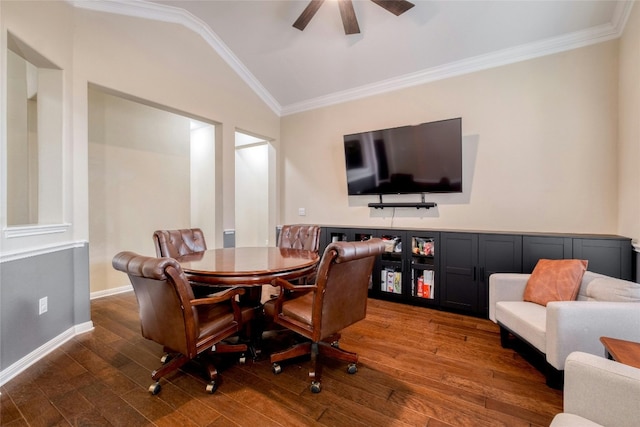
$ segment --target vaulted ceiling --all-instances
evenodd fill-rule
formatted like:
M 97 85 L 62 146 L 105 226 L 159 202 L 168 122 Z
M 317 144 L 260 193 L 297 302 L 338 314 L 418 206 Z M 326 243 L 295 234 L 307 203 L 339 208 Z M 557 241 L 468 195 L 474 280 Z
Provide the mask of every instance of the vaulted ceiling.
M 157 0 L 152 2 L 136 0 L 74 2 L 76 6 L 180 23 L 201 34 L 278 114 L 287 114 L 360 97 L 576 48 L 619 37 L 634 1 L 547 0 L 472 1 L 413 0 L 415 6 L 400 16 L 395 16 L 369 0 L 353 0 L 354 8 L 360 28 L 360 34 L 345 35 L 337 2 L 333 0 L 325 1 L 303 32 L 291 26 L 308 4 L 309 0 Z

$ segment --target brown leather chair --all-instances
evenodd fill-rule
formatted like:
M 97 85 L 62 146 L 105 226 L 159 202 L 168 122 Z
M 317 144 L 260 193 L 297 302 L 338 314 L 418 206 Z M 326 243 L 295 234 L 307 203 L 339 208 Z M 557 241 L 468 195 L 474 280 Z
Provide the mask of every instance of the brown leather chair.
M 192 253 L 205 251 L 207 247 L 204 235 L 201 229 L 196 228 L 190 229 L 168 230 L 158 230 L 154 232 L 154 240 L 157 257 L 168 257 L 175 258 Z
M 321 378 L 319 355 L 332 357 L 349 363 L 348 373 L 356 373 L 357 354 L 345 351 L 338 347 L 339 332 L 348 326 L 365 318 L 368 294 L 368 287 L 374 263 L 377 256 L 384 252 L 385 245 L 379 238 L 363 242 L 332 242 L 326 249 L 318 266 L 316 283 L 312 285 L 296 285 L 282 279 L 277 279 L 272 283 L 283 289 L 278 298 L 265 303 L 265 312 L 273 314 L 273 322 L 295 332 L 308 340 L 283 351 L 271 354 L 270 360 L 273 364 L 273 372 L 277 374 L 282 370 L 278 362 L 311 353 L 311 368 L 309 374 L 312 380 L 311 391 L 316 393 L 321 391 Z M 300 296 L 288 297 L 284 291 L 296 293 Z
M 302 249 L 318 252 L 319 248 L 321 229 L 319 225 L 310 225 L 296 224 L 294 225 L 283 225 L 278 236 L 277 247 L 283 248 Z M 262 291 L 263 296 L 262 301 L 275 298 L 279 295 L 280 289 L 272 286 L 265 286 Z M 313 283 L 315 280 L 315 270 L 308 275 L 295 280 L 295 283 Z
M 228 289 L 205 298 L 195 299 L 190 285 L 179 263 L 173 258 L 153 258 L 139 255 L 132 252 L 120 252 L 113 259 L 112 264 L 115 269 L 127 273 L 131 282 L 138 302 L 142 336 L 161 345 L 171 357 L 167 360 L 163 357 L 163 366 L 152 372 L 152 380 L 157 381 L 148 388 L 151 393 L 156 394 L 161 390 L 159 379 L 176 370 L 191 360 L 198 359 L 204 361 L 210 382 L 206 387 L 207 392 L 213 393 L 218 385 L 218 374 L 215 366 L 200 358 L 206 353 L 241 352 L 241 363 L 248 345 L 242 344 L 226 344 L 222 340 L 237 334 L 241 327 L 243 317 L 252 318 L 253 314 L 242 315 L 241 310 L 255 310 L 251 308 L 239 308 L 235 296 L 244 293 L 243 289 Z
M 319 248 L 320 232 L 321 230 L 319 226 L 315 225 L 283 225 L 278 238 L 277 246 L 281 248 L 303 249 L 318 252 Z
M 155 230 L 153 237 L 157 257 L 166 257 L 177 258 L 182 256 L 207 250 L 204 234 L 200 228 L 192 228 L 190 229 L 164 230 Z M 211 286 L 191 282 L 195 296 L 200 297 L 206 296 L 212 292 Z M 213 289 L 214 292 L 225 288 Z

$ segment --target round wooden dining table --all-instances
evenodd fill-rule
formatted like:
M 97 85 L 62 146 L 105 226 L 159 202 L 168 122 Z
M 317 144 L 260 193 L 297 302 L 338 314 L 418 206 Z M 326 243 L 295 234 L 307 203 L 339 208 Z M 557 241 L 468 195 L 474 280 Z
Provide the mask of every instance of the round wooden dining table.
M 189 279 L 196 282 L 213 286 L 260 286 L 271 283 L 276 277 L 287 279 L 295 279 L 312 273 L 319 261 L 319 254 L 313 251 L 272 247 L 240 247 L 234 248 L 212 249 L 197 253 L 186 255 L 176 259 Z

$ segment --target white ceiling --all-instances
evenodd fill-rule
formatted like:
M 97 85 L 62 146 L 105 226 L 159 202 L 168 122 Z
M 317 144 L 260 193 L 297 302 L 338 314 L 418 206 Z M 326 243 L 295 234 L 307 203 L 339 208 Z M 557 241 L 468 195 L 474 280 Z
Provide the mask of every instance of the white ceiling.
M 303 32 L 293 28 L 292 24 L 306 6 L 309 0 L 158 0 L 151 2 L 135 0 L 117 0 L 113 2 L 74 2 L 75 6 L 181 23 L 202 35 L 278 114 L 287 114 L 399 88 L 575 48 L 615 38 L 621 33 L 634 1 L 541 0 L 533 1 L 516 0 L 500 1 L 413 0 L 414 7 L 398 18 L 369 0 L 353 0 L 361 34 L 346 36 L 343 31 L 338 5 L 332 0 L 326 0 Z

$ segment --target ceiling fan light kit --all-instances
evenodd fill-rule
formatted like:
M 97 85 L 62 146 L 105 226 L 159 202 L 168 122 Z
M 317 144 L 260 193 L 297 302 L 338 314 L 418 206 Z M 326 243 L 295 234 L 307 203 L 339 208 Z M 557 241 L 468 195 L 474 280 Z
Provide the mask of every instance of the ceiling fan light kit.
M 345 34 L 358 34 L 360 31 L 352 0 L 338 0 L 339 7 Z M 324 0 L 311 0 L 307 6 L 294 23 L 293 26 L 302 32 L 324 2 Z M 414 4 L 405 0 L 370 0 L 374 3 L 397 16 L 398 16 L 415 6 Z

